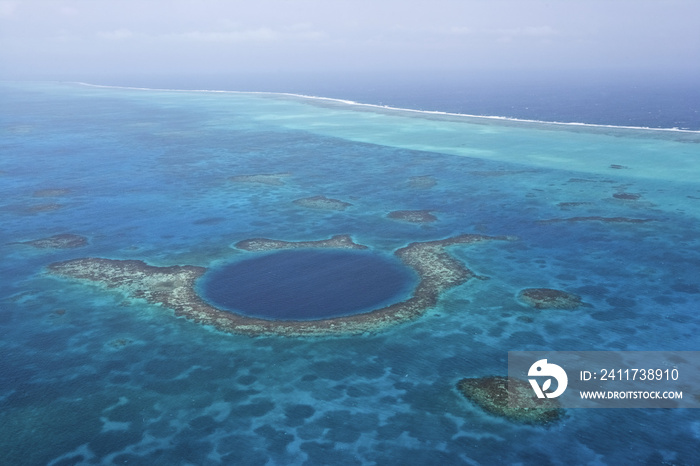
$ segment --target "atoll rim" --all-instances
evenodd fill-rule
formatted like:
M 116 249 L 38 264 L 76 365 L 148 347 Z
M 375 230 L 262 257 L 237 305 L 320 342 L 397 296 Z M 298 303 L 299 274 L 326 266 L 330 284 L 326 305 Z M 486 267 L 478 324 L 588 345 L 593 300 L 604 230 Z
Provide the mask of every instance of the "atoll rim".
M 155 267 L 138 260 L 115 260 L 99 258 L 84 258 L 49 264 L 48 271 L 55 275 L 98 282 L 109 288 L 119 288 L 131 297 L 140 298 L 154 304 L 160 304 L 197 323 L 214 327 L 220 331 L 254 336 L 259 335 L 307 336 L 314 335 L 353 334 L 377 331 L 390 325 L 413 320 L 435 305 L 443 291 L 464 283 L 477 275 L 445 251 L 445 247 L 461 244 L 469 244 L 492 240 L 511 240 L 512 237 L 465 234 L 437 241 L 415 242 L 397 250 L 394 254 L 419 277 L 415 288 L 407 299 L 360 314 L 314 320 L 273 320 L 247 316 L 215 307 L 204 300 L 198 293 L 196 287 L 197 280 L 206 273 L 207 268 L 192 266 Z M 347 235 L 338 235 L 326 240 L 295 242 L 256 238 L 237 243 L 238 248 L 250 251 L 265 251 L 306 248 L 354 249 L 368 249 L 367 246 L 357 244 Z

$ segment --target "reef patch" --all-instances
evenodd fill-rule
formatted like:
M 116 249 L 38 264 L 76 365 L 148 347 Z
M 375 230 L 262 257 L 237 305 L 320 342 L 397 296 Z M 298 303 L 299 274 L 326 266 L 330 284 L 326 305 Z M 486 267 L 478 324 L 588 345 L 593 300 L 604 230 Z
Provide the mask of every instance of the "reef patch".
M 79 235 L 71 234 L 60 234 L 49 237 L 35 240 L 11 243 L 12 244 L 22 244 L 31 246 L 36 248 L 45 249 L 53 248 L 54 249 L 68 249 L 81 247 L 87 245 L 87 238 Z
M 561 420 L 565 413 L 557 401 L 553 399 L 539 400 L 534 394 L 530 384 L 522 380 L 497 376 L 479 378 L 467 378 L 460 380 L 457 384 L 457 388 L 463 396 L 490 414 L 505 418 L 512 422 L 525 424 L 544 425 Z
M 43 189 L 34 191 L 33 196 L 36 197 L 57 197 L 64 196 L 70 194 L 73 190 L 66 188 L 56 188 L 52 189 Z
M 466 173 L 474 176 L 487 177 L 497 177 L 511 175 L 517 175 L 525 173 L 532 173 L 536 170 L 482 170 L 480 171 L 470 171 Z
M 518 295 L 519 299 L 528 305 L 537 309 L 575 309 L 579 307 L 583 304 L 580 297 L 577 295 L 559 290 L 546 288 L 529 288 L 521 291 Z
M 618 193 L 614 193 L 613 196 L 614 198 L 624 200 L 638 200 L 641 196 L 641 194 L 634 193 L 620 192 Z
M 281 249 L 304 248 L 334 248 L 367 249 L 369 247 L 355 243 L 349 235 L 337 235 L 325 240 L 307 241 L 289 241 L 275 240 L 263 238 L 254 238 L 241 241 L 235 244 L 236 248 L 249 251 L 267 251 Z
M 115 260 L 99 258 L 83 258 L 54 263 L 48 266 L 49 273 L 59 276 L 97 282 L 109 288 L 118 288 L 131 297 L 145 299 L 148 303 L 158 304 L 173 310 L 176 316 L 181 316 L 200 324 L 213 327 L 224 332 L 251 335 L 316 336 L 338 334 L 355 334 L 380 330 L 385 327 L 417 318 L 437 303 L 440 293 L 478 276 L 445 251 L 446 247 L 461 244 L 465 245 L 494 240 L 513 240 L 505 236 L 492 237 L 482 235 L 466 234 L 441 240 L 412 243 L 395 251 L 397 257 L 418 274 L 418 282 L 409 299 L 365 313 L 313 321 L 272 320 L 250 317 L 216 308 L 205 301 L 197 294 L 195 287 L 197 280 L 208 270 L 203 267 L 186 265 L 182 266 L 158 267 L 149 265 L 139 260 Z M 367 246 L 357 244 L 347 235 L 339 235 L 326 240 L 298 242 L 291 242 L 259 238 L 242 241 L 236 245 L 241 249 L 252 251 L 261 251 L 305 247 L 335 247 L 367 250 Z
M 593 203 L 592 202 L 584 201 L 574 201 L 570 202 L 561 202 L 556 205 L 561 208 L 563 210 L 569 210 L 570 208 L 588 205 L 592 205 Z
M 307 198 L 297 199 L 293 201 L 294 204 L 302 207 L 323 210 L 333 210 L 342 211 L 353 204 L 336 199 L 328 198 L 324 196 L 314 196 Z
M 398 211 L 393 211 L 387 214 L 387 218 L 402 221 L 413 223 L 428 223 L 438 221 L 437 217 L 427 210 L 402 210 Z
M 587 216 L 589 217 L 579 217 L 559 218 L 540 220 L 537 222 L 541 224 L 546 224 L 564 222 L 581 222 L 594 221 L 606 223 L 636 223 L 634 224 L 645 223 L 655 221 L 654 219 L 636 218 L 618 217 Z
M 34 205 L 27 208 L 26 211 L 31 214 L 37 213 L 48 212 L 58 210 L 63 208 L 64 206 L 60 204 L 54 203 L 49 203 L 51 204 L 46 204 Z
M 409 178 L 408 183 L 408 187 L 412 189 L 429 189 L 433 187 L 437 184 L 437 180 L 433 176 L 429 175 L 424 175 L 420 176 L 416 176 Z
M 277 174 L 261 174 L 239 175 L 229 177 L 229 180 L 236 183 L 242 183 L 259 184 L 273 186 L 281 186 L 285 184 L 282 179 L 291 175 L 287 173 L 281 173 Z

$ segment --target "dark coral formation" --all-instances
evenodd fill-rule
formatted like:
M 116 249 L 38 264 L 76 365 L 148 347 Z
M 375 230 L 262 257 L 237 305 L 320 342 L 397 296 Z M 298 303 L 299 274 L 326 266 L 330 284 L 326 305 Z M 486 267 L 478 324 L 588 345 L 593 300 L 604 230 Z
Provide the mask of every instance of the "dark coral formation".
M 126 338 L 119 338 L 121 339 L 116 339 L 109 342 L 108 345 L 112 347 L 112 348 L 119 349 L 129 345 L 129 344 L 133 343 L 133 340 Z
M 63 208 L 64 206 L 60 204 L 52 203 L 50 204 L 43 204 L 31 206 L 27 208 L 27 213 L 36 213 L 47 212 L 57 210 Z
M 641 195 L 636 193 L 618 192 L 620 193 L 614 193 L 613 196 L 614 198 L 624 200 L 635 200 L 640 199 Z
M 326 196 L 315 196 L 313 197 L 305 198 L 294 200 L 293 203 L 302 207 L 323 210 L 336 210 L 340 211 L 344 210 L 348 207 L 352 206 L 352 204 L 339 200 L 325 197 Z
M 409 178 L 408 183 L 408 187 L 414 189 L 429 189 L 433 187 L 437 184 L 437 180 L 433 176 L 427 175 L 421 176 L 416 176 Z
M 505 418 L 513 422 L 527 424 L 544 425 L 561 420 L 564 416 L 564 411 L 555 399 L 545 399 L 541 400 L 536 397 L 530 385 L 525 381 L 517 379 L 495 376 L 479 378 L 466 378 L 459 381 L 457 387 L 461 394 L 488 413 Z
M 569 208 L 576 207 L 594 204 L 591 202 L 584 201 L 580 201 L 578 202 L 561 202 L 557 204 L 559 207 L 565 210 L 568 210 Z
M 396 255 L 408 266 L 415 270 L 419 277 L 419 282 L 409 299 L 367 313 L 335 318 L 311 321 L 276 321 L 253 318 L 215 308 L 201 299 L 195 291 L 195 281 L 207 271 L 204 267 L 188 266 L 154 267 L 137 260 L 115 260 L 96 258 L 77 259 L 51 264 L 47 270 L 56 275 L 99 282 L 110 288 L 118 287 L 132 297 L 142 298 L 151 303 L 160 304 L 175 311 L 175 315 L 185 317 L 203 325 L 212 326 L 223 332 L 244 334 L 252 336 L 270 334 L 294 336 L 325 335 L 343 333 L 359 333 L 375 331 L 389 325 L 414 319 L 436 304 L 441 292 L 473 278 L 475 274 L 444 251 L 445 247 L 457 244 L 470 244 L 490 240 L 507 240 L 512 238 L 475 235 L 463 235 L 443 240 L 413 243 L 396 251 Z M 243 250 L 257 251 L 303 247 L 333 247 L 363 249 L 367 247 L 354 243 L 346 234 L 322 241 L 290 242 L 265 239 L 253 239 L 240 242 L 237 246 Z
M 325 240 L 289 242 L 291 241 L 274 240 L 263 238 L 256 238 L 244 240 L 236 243 L 235 248 L 251 251 L 263 251 L 287 249 L 300 248 L 329 248 L 352 249 L 368 249 L 368 247 L 353 242 L 352 238 L 348 235 L 337 235 Z
M 611 217 L 591 216 L 586 217 L 580 217 L 558 218 L 553 219 L 539 220 L 538 223 L 547 224 L 551 223 L 566 222 L 597 221 L 607 223 L 645 223 L 654 221 L 654 219 L 646 219 L 622 217 Z
M 559 290 L 546 288 L 532 288 L 523 290 L 518 294 L 519 299 L 532 307 L 539 309 L 575 309 L 583 304 L 579 296 Z
M 606 180 L 608 179 L 602 180 L 589 179 L 579 178 L 570 178 L 567 182 L 574 183 L 595 183 L 599 182 L 604 183 L 615 183 L 615 180 Z
M 79 235 L 71 234 L 60 234 L 49 237 L 30 241 L 15 243 L 13 244 L 23 244 L 43 249 L 53 248 L 54 249 L 65 249 L 81 247 L 87 245 L 87 238 Z
M 610 168 L 615 169 L 628 169 L 629 167 L 617 164 L 612 164 L 611 163 Z
M 387 217 L 392 219 L 397 220 L 414 223 L 427 223 L 436 221 L 437 217 L 433 215 L 430 211 L 426 210 L 401 210 L 399 211 L 393 211 L 388 214 Z
M 55 319 L 62 317 L 66 314 L 66 310 L 64 309 L 57 309 L 50 313 L 49 316 L 50 318 Z
M 45 189 L 34 191 L 33 196 L 36 197 L 55 197 L 64 196 L 70 194 L 71 189 L 63 188 L 57 188 L 53 189 Z
M 474 176 L 489 177 L 497 177 L 509 175 L 513 175 L 525 173 L 530 173 L 535 170 L 488 170 L 486 171 L 471 171 L 467 173 Z
M 233 176 L 229 178 L 230 181 L 238 183 L 246 183 L 267 185 L 274 186 L 280 186 L 285 184 L 282 178 L 290 176 L 286 173 L 281 173 L 279 174 L 259 174 L 243 175 Z

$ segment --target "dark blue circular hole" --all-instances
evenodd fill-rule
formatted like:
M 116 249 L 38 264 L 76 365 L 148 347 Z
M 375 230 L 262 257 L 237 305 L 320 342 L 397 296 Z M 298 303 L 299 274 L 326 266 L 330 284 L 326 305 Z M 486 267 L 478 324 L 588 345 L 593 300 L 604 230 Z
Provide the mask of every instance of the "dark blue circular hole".
M 296 249 L 279 251 L 225 265 L 208 271 L 199 285 L 203 298 L 216 307 L 253 317 L 276 320 L 314 320 L 337 317 L 371 311 L 402 300 L 408 296 L 417 282 L 417 275 L 397 259 L 366 251 L 347 251 L 312 249 Z

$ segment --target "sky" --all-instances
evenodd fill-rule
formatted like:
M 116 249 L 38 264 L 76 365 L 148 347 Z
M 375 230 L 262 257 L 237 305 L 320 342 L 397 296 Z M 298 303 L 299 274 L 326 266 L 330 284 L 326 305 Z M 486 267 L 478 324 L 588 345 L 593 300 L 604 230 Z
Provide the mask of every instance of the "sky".
M 700 0 L 247 0 L 0 0 L 0 79 L 86 79 L 115 76 L 272 74 L 282 77 L 309 73 L 346 74 L 397 73 L 454 73 L 501 70 L 531 72 L 566 70 L 654 70 L 665 73 L 700 73 Z

